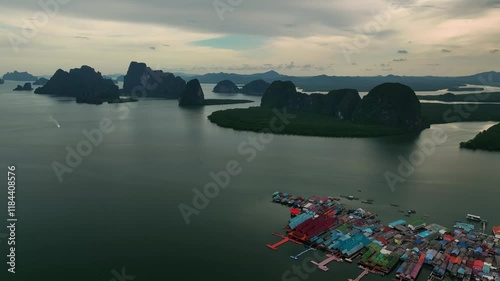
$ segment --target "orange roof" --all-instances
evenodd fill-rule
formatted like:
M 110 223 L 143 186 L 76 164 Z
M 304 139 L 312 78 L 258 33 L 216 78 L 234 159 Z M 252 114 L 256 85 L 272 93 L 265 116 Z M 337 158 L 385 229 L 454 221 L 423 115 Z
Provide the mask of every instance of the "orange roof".
M 496 235 L 500 235 L 500 226 L 495 226 L 497 227 L 493 227 L 493 231 Z

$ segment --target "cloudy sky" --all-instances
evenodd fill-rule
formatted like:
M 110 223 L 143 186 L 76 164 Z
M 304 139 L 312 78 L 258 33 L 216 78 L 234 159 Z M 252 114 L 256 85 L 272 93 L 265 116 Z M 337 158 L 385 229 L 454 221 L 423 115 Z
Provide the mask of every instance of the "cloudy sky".
M 311 0 L 105 0 L 26 0 L 20 1 L 0 0 L 2 11 L 0 19 L 0 74 L 11 70 L 28 71 L 36 75 L 51 74 L 58 68 L 66 69 L 89 65 L 105 74 L 124 73 L 132 60 L 145 62 L 153 68 L 176 72 L 195 73 L 220 72 L 252 73 L 272 70 L 291 75 L 353 75 L 368 76 L 393 74 L 400 75 L 438 75 L 442 76 L 463 75 L 492 70 L 500 71 L 500 0 Z M 51 3 L 44 7 L 39 3 Z

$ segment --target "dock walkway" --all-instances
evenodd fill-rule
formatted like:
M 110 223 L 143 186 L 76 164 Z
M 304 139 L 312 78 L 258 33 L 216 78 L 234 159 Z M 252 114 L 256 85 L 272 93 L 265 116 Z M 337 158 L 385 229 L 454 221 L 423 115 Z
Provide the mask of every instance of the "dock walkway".
M 314 261 L 312 261 L 310 262 L 318 266 L 318 268 L 326 272 L 326 271 L 330 270 L 329 269 L 326 265 L 333 261 L 342 262 L 343 262 L 343 260 L 335 255 L 327 254 L 327 256 L 328 258 L 319 263 Z
M 288 237 L 278 233 L 275 232 L 271 233 L 275 236 L 282 238 L 282 240 L 272 245 L 268 244 L 266 245 L 267 247 L 276 251 L 278 247 L 284 244 L 289 241 L 299 245 L 303 244 L 302 243 Z

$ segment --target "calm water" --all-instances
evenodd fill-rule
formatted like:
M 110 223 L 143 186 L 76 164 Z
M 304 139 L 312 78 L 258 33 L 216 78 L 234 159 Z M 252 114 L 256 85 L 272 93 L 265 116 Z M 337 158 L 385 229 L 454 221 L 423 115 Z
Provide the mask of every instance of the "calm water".
M 500 176 L 498 169 L 500 154 L 460 150 L 458 145 L 494 123 L 460 123 L 437 126 L 418 135 L 373 139 L 338 139 L 291 136 L 276 136 L 250 163 L 246 160 L 248 156 L 239 154 L 237 147 L 254 134 L 219 128 L 206 119 L 210 113 L 220 109 L 258 105 L 252 104 L 207 107 L 200 109 L 180 109 L 175 101 L 147 99 L 135 104 L 126 117 L 115 109 L 121 105 L 78 105 L 71 100 L 13 92 L 14 82 L 0 85 L 1 138 L 0 142 L 1 168 L 5 171 L 8 164 L 17 164 L 18 174 L 17 211 L 19 220 L 17 231 L 17 275 L 6 278 L 6 242 L 0 243 L 2 267 L 0 280 L 93 280 L 108 281 L 113 278 L 112 270 L 126 268 L 127 275 L 137 276 L 134 280 L 281 280 L 283 273 L 302 263 L 289 258 L 304 249 L 297 245 L 286 245 L 274 253 L 264 245 L 278 241 L 269 233 L 282 230 L 289 217 L 287 208 L 269 203 L 271 194 L 278 190 L 299 195 L 337 196 L 353 194 L 376 202 L 367 209 L 380 213 L 385 223 L 401 217 L 389 203 L 398 203 L 404 208 L 417 210 L 417 217 L 430 214 L 433 221 L 450 227 L 456 219 L 463 219 L 466 213 L 478 214 L 489 220 L 491 226 L 500 224 L 498 205 Z M 229 160 L 239 161 L 243 171 L 197 216 L 192 216 L 191 225 L 186 225 L 178 209 L 180 203 L 191 203 L 194 188 L 200 188 L 212 181 L 208 173 L 222 171 Z M 50 166 L 55 161 L 65 163 L 66 146 L 75 147 L 84 137 L 81 131 L 96 129 L 103 118 L 110 118 L 115 131 L 104 135 L 103 142 L 71 173 L 64 174 L 64 180 L 61 184 Z M 406 158 L 417 148 L 417 144 L 429 138 L 435 129 L 444 129 L 448 137 L 407 180 L 392 192 L 382 175 L 387 171 L 397 172 L 400 155 Z M 331 264 L 329 272 L 314 272 L 306 280 L 345 280 L 349 277 L 356 277 L 360 271 L 354 264 Z M 0 223 L 5 234 L 6 185 L 2 184 Z M 203 85 L 207 97 L 228 97 L 209 93 L 213 85 Z M 368 275 L 364 280 L 391 280 Z M 239 95 L 235 98 L 259 99 Z M 425 280 L 426 272 L 419 279 Z

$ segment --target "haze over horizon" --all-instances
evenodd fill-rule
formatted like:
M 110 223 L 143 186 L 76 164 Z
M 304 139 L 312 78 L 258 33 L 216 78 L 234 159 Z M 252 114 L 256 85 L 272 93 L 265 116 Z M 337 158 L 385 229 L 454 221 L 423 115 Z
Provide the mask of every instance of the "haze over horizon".
M 336 1 L 330 4 L 319 1 L 277 0 L 270 2 L 259 0 L 250 1 L 202 0 L 166 2 L 152 1 L 111 0 L 103 3 L 93 0 L 82 2 L 62 0 L 57 13 L 49 15 L 46 24 L 39 16 L 43 10 L 36 0 L 21 1 L 2 1 L 4 15 L 0 23 L 0 45 L 1 73 L 15 70 L 28 71 L 36 75 L 49 75 L 59 68 L 68 69 L 88 65 L 105 74 L 125 73 L 130 61 L 143 61 L 155 69 L 193 74 L 201 74 L 213 72 L 255 73 L 273 70 L 285 75 L 308 76 L 323 74 L 344 76 L 411 75 L 457 76 L 497 70 L 500 59 L 500 2 L 495 0 L 470 1 L 466 0 L 410 0 L 390 1 L 384 0 Z M 16 53 L 11 40 L 22 40 Z

